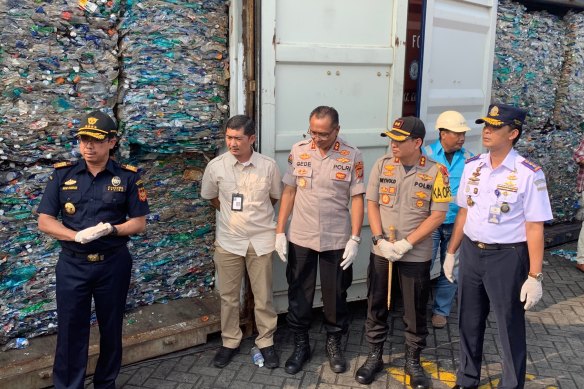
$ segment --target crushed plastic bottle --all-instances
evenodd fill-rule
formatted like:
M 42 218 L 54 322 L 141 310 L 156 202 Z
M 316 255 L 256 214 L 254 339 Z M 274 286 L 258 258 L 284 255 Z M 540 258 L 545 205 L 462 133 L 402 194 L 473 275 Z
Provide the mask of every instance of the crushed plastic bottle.
M 2 347 L 2 351 L 6 351 L 12 349 L 23 349 L 29 346 L 29 342 L 28 339 L 24 338 L 14 338 Z
M 264 358 L 261 352 L 258 347 L 254 345 L 251 350 L 252 358 L 253 363 L 259 367 L 263 367 L 264 365 Z

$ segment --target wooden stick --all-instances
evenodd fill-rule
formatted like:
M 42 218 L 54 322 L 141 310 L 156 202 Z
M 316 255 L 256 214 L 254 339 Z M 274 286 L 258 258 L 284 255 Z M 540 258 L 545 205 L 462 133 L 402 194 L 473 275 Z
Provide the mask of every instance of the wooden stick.
M 392 279 L 393 271 L 393 262 L 389 260 L 388 261 L 388 280 L 387 285 L 388 283 L 387 300 L 387 307 L 388 311 L 390 309 L 391 301 Z M 397 240 L 396 237 L 396 230 L 394 226 L 390 224 L 389 229 L 389 240 L 392 244 L 393 243 Z

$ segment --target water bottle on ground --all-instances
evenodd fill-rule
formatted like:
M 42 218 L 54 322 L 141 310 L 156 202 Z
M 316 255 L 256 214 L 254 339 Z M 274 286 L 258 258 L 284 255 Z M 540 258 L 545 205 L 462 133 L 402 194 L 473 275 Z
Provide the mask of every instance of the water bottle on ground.
M 261 352 L 257 346 L 253 346 L 251 350 L 252 357 L 253 361 L 254 364 L 260 367 L 263 367 L 264 365 L 264 360 L 263 356 Z

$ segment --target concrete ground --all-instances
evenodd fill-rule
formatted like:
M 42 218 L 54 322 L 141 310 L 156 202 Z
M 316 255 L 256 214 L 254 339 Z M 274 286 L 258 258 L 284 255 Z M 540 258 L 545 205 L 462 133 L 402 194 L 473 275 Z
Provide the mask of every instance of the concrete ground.
M 154 359 L 123 367 L 117 382 L 118 388 L 131 389 L 145 388 L 164 389 L 218 388 L 365 388 L 354 380 L 355 372 L 366 358 L 368 347 L 364 334 L 366 302 L 351 303 L 352 318 L 348 336 L 343 338 L 345 354 L 351 365 L 346 373 L 336 374 L 331 371 L 324 351 L 325 334 L 320 310 L 315 310 L 315 319 L 310 332 L 313 357 L 297 375 L 288 375 L 282 367 L 272 370 L 256 367 L 252 362 L 250 352 L 254 338 L 246 338 L 241 345 L 240 352 L 226 368 L 218 369 L 213 366 L 212 359 L 221 342 L 218 334 L 210 335 L 206 344 Z M 544 269 L 544 297 L 534 310 L 527 313 L 528 355 L 526 389 L 542 388 L 584 389 L 584 275 L 568 259 L 550 254 L 558 249 L 575 250 L 575 242 L 546 250 Z M 457 310 L 455 306 L 445 329 L 434 329 L 429 322 L 428 348 L 423 351 L 423 364 L 436 389 L 451 388 L 454 384 L 456 367 L 458 363 L 458 333 Z M 403 374 L 404 344 L 402 314 L 399 308 L 390 314 L 390 336 L 384 347 L 385 368 L 370 387 L 377 388 L 410 388 Z M 497 325 L 492 314 L 488 319 L 484 349 L 481 388 L 497 388 L 501 373 L 499 347 L 497 343 Z M 285 315 L 281 315 L 275 340 L 282 366 L 292 351 L 292 336 L 285 323 Z M 87 378 L 88 387 L 92 388 L 91 378 Z

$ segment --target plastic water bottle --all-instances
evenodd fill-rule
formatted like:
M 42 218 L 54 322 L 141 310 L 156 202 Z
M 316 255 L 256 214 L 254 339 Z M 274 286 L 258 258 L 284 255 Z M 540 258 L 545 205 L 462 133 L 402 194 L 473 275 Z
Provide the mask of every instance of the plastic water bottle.
M 253 361 L 254 364 L 260 367 L 263 367 L 264 365 L 264 360 L 263 356 L 261 352 L 257 346 L 253 346 L 251 350 L 252 357 Z

